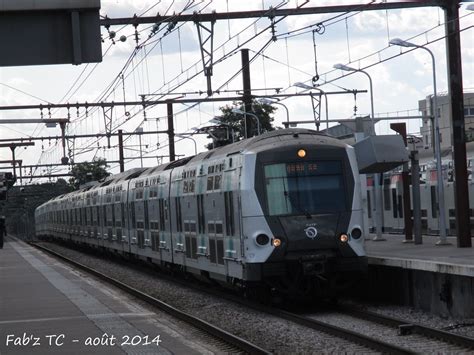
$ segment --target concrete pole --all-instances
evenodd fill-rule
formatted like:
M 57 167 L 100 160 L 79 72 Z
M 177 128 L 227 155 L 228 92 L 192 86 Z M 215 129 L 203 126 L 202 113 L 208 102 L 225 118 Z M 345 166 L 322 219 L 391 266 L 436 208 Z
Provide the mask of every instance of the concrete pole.
M 426 50 L 430 55 L 432 60 L 433 78 L 434 93 L 433 102 L 433 111 L 435 127 L 435 131 L 434 140 L 436 151 L 437 179 L 438 205 L 439 237 L 436 245 L 451 245 L 447 242 L 446 233 L 446 217 L 445 210 L 444 187 L 444 182 L 442 170 L 441 150 L 440 141 L 440 126 L 438 108 L 436 74 L 435 59 L 431 50 L 425 47 L 417 46 L 419 48 Z
M 414 244 L 422 244 L 421 221 L 421 211 L 420 188 L 420 181 L 419 176 L 420 172 L 418 156 L 418 151 L 417 150 L 411 152 L 410 156 L 411 162 L 412 187 L 413 203 L 414 240 Z

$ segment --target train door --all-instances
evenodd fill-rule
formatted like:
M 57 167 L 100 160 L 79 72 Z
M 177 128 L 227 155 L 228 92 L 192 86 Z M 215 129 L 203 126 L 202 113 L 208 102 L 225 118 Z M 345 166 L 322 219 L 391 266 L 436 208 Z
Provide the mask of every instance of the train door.
M 123 231 L 123 210 L 122 212 L 123 204 L 121 201 L 122 197 L 121 195 L 121 191 L 114 193 L 114 232 L 113 237 L 114 242 L 112 248 L 121 250 Z
M 136 246 L 135 251 L 138 254 L 143 254 L 145 246 L 145 205 L 144 192 L 143 187 L 137 187 L 135 190 L 134 212 L 135 226 L 135 239 L 132 238 L 133 244 Z M 134 252 L 133 247 L 132 248 L 132 252 Z M 143 181 L 139 183 L 143 184 Z
M 439 234 L 438 213 L 437 181 L 436 171 L 433 167 L 427 171 L 427 176 L 428 198 L 428 216 L 427 221 L 428 219 L 428 224 L 427 233 L 433 235 Z
M 392 204 L 392 218 L 393 216 L 392 225 L 392 232 L 400 234 L 404 232 L 404 221 L 403 198 L 403 188 L 402 175 L 401 171 L 393 174 L 390 178 L 391 182 L 390 185 Z
M 169 191 L 166 186 L 167 185 L 161 184 L 159 188 L 160 190 L 160 198 L 158 199 L 159 221 L 159 230 L 158 235 L 159 239 L 158 246 L 160 253 L 160 257 L 163 262 L 173 263 L 173 245 L 171 235 L 171 224 L 169 212 L 169 206 L 168 193 Z
M 383 221 L 382 232 L 386 233 L 390 233 L 394 230 L 393 203 L 393 194 L 391 188 L 391 182 L 390 175 L 382 174 L 383 178 L 382 189 L 382 201 Z M 374 214 L 374 220 L 376 219 L 375 212 Z M 374 202 L 375 200 L 375 192 L 374 194 Z M 376 222 L 375 221 L 374 226 Z
M 470 216 L 470 223 L 471 235 L 474 235 L 474 180 L 472 179 L 468 182 L 469 196 Z M 474 167 L 471 166 L 470 169 L 472 170 Z
M 453 182 L 447 182 L 444 187 L 445 187 L 444 191 L 445 199 L 446 212 L 448 215 L 448 219 L 446 219 L 447 223 L 448 235 L 456 235 L 456 222 L 455 203 L 455 199 L 454 194 L 455 194 Z
M 170 197 L 170 208 L 173 213 L 170 213 L 171 231 L 171 236 L 173 248 L 174 249 L 173 262 L 177 264 L 185 266 L 186 264 L 186 257 L 184 229 L 184 223 L 182 213 L 182 199 L 180 196 L 176 196 L 179 190 L 180 181 L 174 181 L 174 185 L 173 190 L 176 193 Z
M 366 185 L 366 202 L 367 200 L 366 208 L 367 208 L 364 212 L 367 216 L 367 224 L 366 228 L 369 233 L 375 233 L 375 206 L 374 183 L 374 177 L 371 175 L 365 175 L 367 180 Z
M 158 191 L 158 187 L 156 186 L 156 182 L 157 178 L 152 178 L 150 181 L 150 186 L 148 190 L 148 211 L 147 213 L 148 225 L 145 238 L 147 245 L 152 249 L 150 254 L 152 258 L 159 259 L 160 250 L 159 247 L 159 212 Z

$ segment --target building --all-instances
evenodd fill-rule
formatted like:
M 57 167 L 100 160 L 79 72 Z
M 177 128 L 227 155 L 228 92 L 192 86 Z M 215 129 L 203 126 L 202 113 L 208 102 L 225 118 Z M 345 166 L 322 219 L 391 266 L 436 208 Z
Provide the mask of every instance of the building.
M 452 146 L 452 119 L 449 107 L 450 101 L 448 95 L 438 95 L 437 99 L 438 103 L 438 111 L 440 119 L 439 125 L 440 129 L 440 141 L 441 151 L 450 150 Z M 464 93 L 464 111 L 465 121 L 466 141 L 469 142 L 474 141 L 474 93 Z M 422 125 L 420 129 L 420 133 L 423 137 L 424 145 L 426 149 L 432 149 L 434 144 L 433 136 L 433 119 L 422 119 Z M 418 106 L 419 110 L 423 116 L 432 116 L 432 94 L 425 99 L 419 101 Z

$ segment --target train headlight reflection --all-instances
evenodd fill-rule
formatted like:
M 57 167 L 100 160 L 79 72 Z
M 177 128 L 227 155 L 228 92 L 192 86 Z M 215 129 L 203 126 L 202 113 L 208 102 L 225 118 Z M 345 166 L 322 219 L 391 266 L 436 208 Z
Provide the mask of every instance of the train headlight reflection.
M 274 238 L 272 241 L 273 246 L 275 247 L 279 247 L 281 244 L 281 240 L 278 238 Z
M 342 243 L 346 243 L 347 242 L 349 238 L 348 239 L 348 235 L 343 233 L 344 234 L 341 234 L 339 238 Z
M 306 156 L 306 150 L 304 149 L 299 149 L 297 153 L 298 157 L 303 158 Z

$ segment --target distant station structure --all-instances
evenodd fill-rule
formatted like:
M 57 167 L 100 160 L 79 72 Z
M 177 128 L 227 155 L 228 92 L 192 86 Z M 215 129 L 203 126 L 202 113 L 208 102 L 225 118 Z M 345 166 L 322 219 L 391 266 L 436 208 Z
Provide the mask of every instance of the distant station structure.
M 2 36 L 2 54 L 0 58 L 0 66 L 14 66 L 60 64 L 78 64 L 93 62 L 100 62 L 102 58 L 100 27 L 100 0 L 76 0 L 72 1 L 56 0 L 1 0 L 0 5 L 0 11 L 2 15 L 0 23 L 0 32 Z

